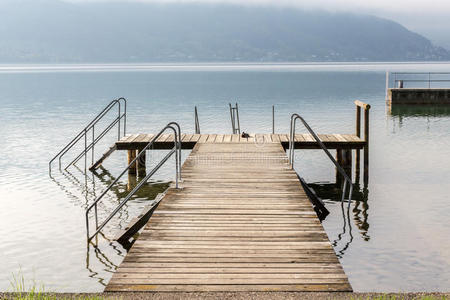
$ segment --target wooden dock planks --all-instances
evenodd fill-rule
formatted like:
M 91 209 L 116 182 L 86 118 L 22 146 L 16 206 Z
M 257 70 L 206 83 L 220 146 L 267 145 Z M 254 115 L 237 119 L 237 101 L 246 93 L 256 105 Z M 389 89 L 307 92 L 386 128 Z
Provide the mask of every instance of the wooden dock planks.
M 223 139 L 215 137 L 215 142 L 197 143 L 182 168 L 182 190 L 170 188 L 143 231 L 106 287 L 105 291 L 320 291 L 352 291 L 351 287 L 324 230 L 313 209 L 295 173 L 289 166 L 285 152 L 279 142 L 269 142 L 262 144 L 232 142 L 232 136 L 223 135 L 230 143 L 222 143 Z
M 243 138 L 237 134 L 183 134 L 181 142 L 183 149 L 193 149 L 196 143 L 256 143 L 260 145 L 265 143 L 280 142 L 285 149 L 288 148 L 289 140 L 289 135 L 285 134 L 251 134 L 249 138 Z M 319 134 L 319 137 L 328 149 L 362 149 L 366 143 L 363 139 L 353 134 Z M 144 147 L 151 141 L 154 136 L 153 134 L 137 134 L 127 136 L 116 142 L 117 150 L 127 150 L 140 149 Z M 297 134 L 295 138 L 295 149 L 318 149 L 319 147 L 313 137 L 309 134 Z M 174 138 L 173 134 L 163 134 L 155 143 L 153 149 L 171 149 L 174 145 Z

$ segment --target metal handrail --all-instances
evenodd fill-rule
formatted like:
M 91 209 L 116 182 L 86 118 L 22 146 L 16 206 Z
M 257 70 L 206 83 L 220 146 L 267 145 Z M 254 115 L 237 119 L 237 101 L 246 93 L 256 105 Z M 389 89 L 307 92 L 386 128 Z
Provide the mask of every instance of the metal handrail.
M 445 75 L 450 75 L 450 72 L 391 72 L 391 74 L 396 75 L 426 75 L 430 74 Z
M 194 113 L 195 117 L 194 115 L 195 121 L 195 134 L 200 134 L 200 128 L 198 116 L 197 106 L 195 106 Z
M 102 193 L 86 210 L 86 220 L 87 238 L 88 242 L 94 238 L 115 215 L 146 182 L 150 177 L 154 175 L 165 162 L 176 152 L 175 158 L 176 158 L 176 181 L 175 187 L 178 188 L 179 178 L 181 181 L 181 145 L 179 132 L 181 132 L 180 127 L 176 122 L 171 122 L 164 127 L 139 153 L 122 172 Z M 98 223 L 98 217 L 97 204 L 120 179 L 138 160 L 142 158 L 146 151 L 150 149 L 158 138 L 167 130 L 171 129 L 174 133 L 174 148 L 154 167 L 150 173 L 143 178 L 114 210 L 99 226 Z M 89 223 L 89 212 L 94 208 L 95 217 L 96 231 L 90 236 Z
M 181 140 L 181 129 L 180 125 L 176 122 L 171 122 L 166 125 L 168 126 L 175 126 L 177 129 L 178 134 L 174 136 L 174 141 L 178 143 L 179 150 L 178 153 L 178 173 L 180 181 L 181 179 L 181 145 L 182 147 Z M 178 137 L 178 141 L 177 142 L 177 137 Z
M 232 133 L 235 134 L 240 134 L 240 125 L 239 116 L 238 103 L 235 103 L 235 107 L 232 107 L 231 103 L 229 103 L 230 114 L 232 127 Z M 237 127 L 236 125 L 237 122 Z
M 342 202 L 344 201 L 346 192 L 347 185 L 347 181 L 350 187 L 348 201 L 348 205 L 350 205 L 352 195 L 353 187 L 352 181 L 350 177 L 346 173 L 342 167 L 337 162 L 333 157 L 329 151 L 317 135 L 302 117 L 298 114 L 294 113 L 291 117 L 290 131 L 289 144 L 289 161 L 293 169 L 294 167 L 294 160 L 295 154 L 294 156 L 295 146 L 294 148 L 295 140 L 295 130 L 296 120 L 299 119 L 314 138 L 318 144 L 327 155 L 336 167 L 337 171 L 344 177 L 343 189 L 341 201 Z
M 431 83 L 438 82 L 436 83 L 443 82 L 450 82 L 450 79 L 434 79 L 433 80 L 432 75 L 450 75 L 450 73 L 448 72 L 393 72 L 391 73 L 394 77 L 394 88 L 396 87 L 397 83 L 399 83 L 403 84 L 403 82 L 421 82 L 428 83 L 428 88 L 431 88 Z M 398 75 L 422 75 L 422 78 L 423 78 L 423 75 L 428 75 L 428 79 L 403 79 L 398 79 Z M 386 77 L 386 82 L 387 88 L 389 88 L 389 72 L 387 72 Z M 448 76 L 447 76 L 443 78 L 448 78 Z M 403 88 L 402 86 L 399 88 Z
M 127 106 L 127 102 L 125 98 L 121 97 L 110 102 L 89 124 L 52 158 L 49 162 L 49 174 L 51 171 L 52 163 L 58 158 L 59 165 L 59 169 L 61 169 L 61 160 L 64 155 L 84 137 L 85 150 L 77 157 L 76 162 L 83 156 L 87 154 L 87 148 L 92 149 L 92 155 L 94 155 L 94 147 L 97 142 L 116 124 L 118 124 L 118 140 L 121 136 L 121 125 L 120 123 L 121 119 L 124 119 L 123 128 L 123 135 L 127 134 L 126 133 L 126 124 Z M 95 126 L 114 106 L 118 106 L 118 117 L 100 134 L 101 138 L 96 140 L 95 135 Z M 87 142 L 87 135 L 90 130 L 92 131 L 93 140 L 89 146 Z M 122 101 L 124 106 L 124 111 L 122 115 L 121 110 Z M 74 160 L 69 164 L 66 168 L 76 161 Z
M 119 122 L 121 118 L 118 117 L 113 120 L 111 124 L 110 124 L 101 132 L 99 136 L 93 138 L 93 142 L 92 142 L 74 159 L 65 167 L 65 170 L 72 165 L 77 163 L 83 156 L 87 154 L 90 150 L 94 148 L 97 143 Z M 94 163 L 93 158 L 92 156 L 92 164 Z

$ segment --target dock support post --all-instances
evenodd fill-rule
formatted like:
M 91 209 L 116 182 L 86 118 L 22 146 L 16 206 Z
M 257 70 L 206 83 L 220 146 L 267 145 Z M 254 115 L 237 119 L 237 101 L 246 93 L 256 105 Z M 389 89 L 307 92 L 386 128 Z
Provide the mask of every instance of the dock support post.
M 355 179 L 358 183 L 359 182 L 360 174 L 360 159 L 361 161 L 360 155 L 360 151 L 361 150 L 357 149 L 355 151 Z M 356 135 L 359 137 L 361 137 L 361 107 L 357 105 L 356 108 Z
M 128 174 L 127 191 L 130 192 L 135 186 L 136 188 L 137 182 L 137 178 L 135 174 L 132 174 L 128 173 Z
M 339 165 L 342 166 L 342 149 L 336 149 L 336 160 Z M 342 183 L 342 179 L 343 179 L 339 172 L 338 171 L 336 167 L 336 182 L 337 186 L 340 186 Z
M 363 164 L 364 168 L 364 185 L 368 185 L 369 171 L 369 113 L 371 106 L 358 100 L 355 101 L 356 109 L 356 135 L 361 138 L 361 108 L 365 109 L 364 110 L 364 150 L 363 148 L 364 154 L 364 160 Z M 360 165 L 360 150 L 356 150 L 356 171 L 359 179 Z
M 351 178 L 352 178 L 352 150 L 350 149 L 337 149 L 336 152 L 336 159 L 338 163 L 344 170 L 347 175 Z M 343 180 L 344 180 L 342 176 L 336 168 L 336 183 L 339 185 L 343 184 Z
M 130 164 L 136 157 L 137 150 L 133 149 L 134 150 L 128 150 L 127 155 L 128 160 L 128 164 Z M 136 163 L 135 163 L 129 168 L 128 173 L 130 175 L 136 175 Z
M 138 175 L 141 179 L 142 178 L 146 176 L 146 152 L 144 152 L 137 161 L 137 169 Z M 139 150 L 137 152 L 139 153 L 143 150 Z
M 364 128 L 364 138 L 365 142 L 364 151 L 364 184 L 366 185 L 368 184 L 369 174 L 369 112 L 370 106 L 364 110 L 364 123 L 365 121 Z

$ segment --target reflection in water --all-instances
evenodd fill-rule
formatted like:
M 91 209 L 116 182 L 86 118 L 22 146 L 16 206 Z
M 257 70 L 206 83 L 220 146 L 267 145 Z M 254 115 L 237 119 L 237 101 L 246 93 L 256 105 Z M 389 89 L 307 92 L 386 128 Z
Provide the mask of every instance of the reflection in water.
M 351 215 L 350 214 L 350 209 L 353 214 L 353 221 L 364 241 L 369 241 L 370 239 L 369 231 L 368 212 L 369 207 L 368 202 L 368 187 L 361 188 L 360 183 L 355 183 L 353 186 L 352 206 L 347 203 L 341 201 L 342 190 L 340 185 L 335 183 L 310 183 L 309 186 L 314 189 L 319 197 L 323 199 L 325 203 L 331 203 L 340 202 L 343 223 L 342 227 L 342 231 L 332 243 L 339 258 L 343 257 L 344 254 L 353 240 Z
M 75 174 L 65 170 L 50 175 L 51 180 L 66 194 L 75 206 L 78 206 L 84 210 L 96 199 L 98 194 L 104 191 L 116 178 L 107 170 L 102 166 L 90 176 L 77 167 L 79 174 Z M 114 262 L 119 256 L 120 260 L 126 255 L 124 248 L 130 249 L 110 239 L 101 231 L 92 242 L 88 243 L 86 253 L 86 268 L 89 272 L 89 277 L 94 278 L 102 285 L 106 287 L 106 278 L 110 276 L 103 276 L 104 272 L 113 273 L 117 268 L 119 264 Z M 127 204 L 122 208 L 117 217 L 117 221 L 114 225 L 113 230 L 122 229 L 129 223 L 132 218 L 137 216 L 141 212 L 143 203 L 147 204 L 149 201 L 153 201 L 158 194 L 164 192 L 169 186 L 168 182 L 150 181 L 141 187 Z M 117 206 L 120 202 L 140 181 L 136 176 L 128 176 L 128 182 L 119 182 L 109 190 L 112 192 L 105 196 L 106 203 L 98 204 L 108 213 Z M 99 246 L 100 243 L 104 247 L 103 252 Z
M 416 104 L 418 105 L 399 104 L 395 104 L 389 107 L 389 111 L 392 116 L 401 118 L 404 117 L 441 117 L 450 116 L 450 105 L 424 105 Z
M 350 205 L 348 205 L 343 202 L 341 202 L 341 210 L 342 214 L 343 226 L 342 231 L 338 236 L 332 243 L 333 247 L 338 258 L 342 258 L 353 240 L 352 230 L 350 218 Z M 345 239 L 347 231 L 347 224 L 348 226 L 348 234 L 349 236 L 345 242 Z
M 107 269 L 102 270 L 112 273 L 117 270 L 118 266 L 102 252 L 98 246 L 92 242 L 89 242 L 87 249 L 86 256 L 86 268 L 90 273 L 89 277 L 97 279 L 97 280 L 101 285 L 106 286 L 107 284 L 104 277 L 101 276 L 101 273 L 97 272 L 94 268 L 93 269 L 90 264 L 90 260 L 91 254 L 90 256 L 91 249 L 93 250 L 95 255 L 96 261 L 101 263 Z M 116 256 L 124 257 L 125 255 L 113 242 L 109 242 L 109 246 L 116 251 Z M 106 239 L 108 239 L 100 231 L 99 235 Z
M 435 104 L 431 105 L 425 105 L 418 104 L 414 105 L 406 104 L 397 104 L 393 105 L 387 105 L 388 114 L 390 115 L 392 120 L 394 123 L 394 133 L 395 131 L 395 125 L 397 121 L 398 123 L 397 127 L 402 128 L 404 123 L 407 119 L 422 119 L 426 121 L 426 125 L 427 133 L 432 128 L 433 122 L 437 121 L 441 121 L 447 117 L 447 119 L 450 115 L 450 105 Z

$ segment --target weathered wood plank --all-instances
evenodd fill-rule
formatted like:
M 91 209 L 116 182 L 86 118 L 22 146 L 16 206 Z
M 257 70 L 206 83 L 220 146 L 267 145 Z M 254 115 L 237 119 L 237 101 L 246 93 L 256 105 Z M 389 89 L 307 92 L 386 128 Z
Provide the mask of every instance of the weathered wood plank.
M 205 143 L 207 140 L 209 136 L 209 134 L 202 134 L 199 139 L 198 142 L 201 143 Z
M 256 144 L 237 135 L 185 135 L 183 141 L 195 139 L 199 142 L 184 163 L 182 189 L 169 189 L 158 207 L 107 286 L 106 291 L 136 291 L 141 290 L 164 291 L 260 291 L 264 290 L 297 291 L 351 291 L 351 287 L 324 230 L 313 209 L 295 173 L 290 167 L 280 142 L 288 140 L 286 135 L 261 134 L 255 136 Z M 334 136 L 325 139 L 341 142 Z M 303 142 L 302 135 L 296 141 Z

